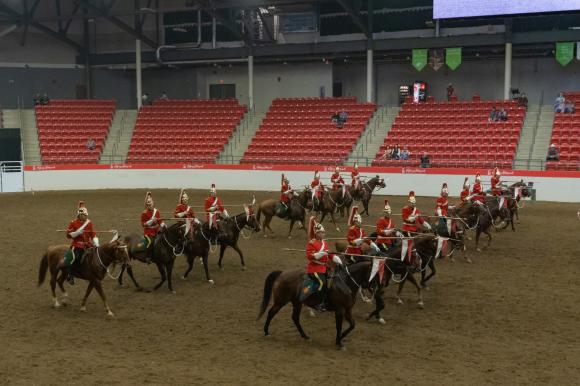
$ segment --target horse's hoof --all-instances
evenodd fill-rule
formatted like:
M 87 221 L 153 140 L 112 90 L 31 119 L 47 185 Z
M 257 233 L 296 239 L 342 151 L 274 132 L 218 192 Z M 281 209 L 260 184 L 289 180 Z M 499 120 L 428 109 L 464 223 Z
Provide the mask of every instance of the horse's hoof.
M 107 316 L 109 316 L 109 317 L 113 318 L 115 317 L 114 313 L 110 310 L 107 311 Z
M 344 345 L 340 344 L 338 345 L 337 346 L 337 350 L 345 352 L 346 351 L 346 347 Z
M 292 236 L 290 235 L 289 234 L 288 239 L 292 239 Z
M 180 279 L 185 281 L 186 279 L 187 281 L 187 277 L 185 276 L 181 276 Z
M 265 233 L 263 237 L 265 238 L 268 238 L 268 235 L 266 234 Z
M 340 228 L 338 227 L 336 227 L 336 231 L 340 231 Z
M 471 237 L 467 236 L 466 235 L 467 240 L 471 241 L 473 239 Z
M 383 318 L 379 318 L 378 321 L 379 324 L 385 325 L 386 323 L 386 322 Z
M 215 283 L 213 279 L 209 279 L 211 280 L 208 280 L 208 282 L 210 285 L 214 285 Z
M 472 262 L 473 261 L 469 258 L 466 258 L 466 263 L 467 263 L 471 264 Z
M 481 248 L 477 248 L 476 251 L 478 252 L 482 252 L 482 249 Z
M 81 306 L 80 311 L 82 312 L 86 312 L 87 311 L 86 306 Z
M 424 308 L 424 304 L 423 301 L 419 301 L 417 304 L 418 308 L 422 309 Z
M 403 301 L 400 297 L 397 301 L 397 304 L 402 305 L 405 303 Z
M 432 288 L 426 285 L 421 285 L 422 289 L 423 290 L 430 291 L 431 289 Z
M 247 269 L 245 265 L 244 266 L 243 265 L 241 269 L 243 270 L 241 271 L 246 271 Z
M 224 272 L 222 271 L 224 271 L 224 267 L 223 266 L 219 266 L 220 271 Z
M 310 317 L 316 317 L 316 313 L 313 311 L 315 310 L 309 309 L 309 313 Z
M 56 309 L 61 307 L 62 306 L 61 303 L 60 303 L 57 301 L 56 300 L 53 304 L 53 308 L 55 308 Z
M 306 342 L 310 342 L 312 341 L 310 337 L 306 335 L 304 336 L 303 337 Z
M 135 290 L 135 292 L 144 292 L 144 288 L 142 287 L 136 287 Z
M 176 294 L 176 291 L 174 290 L 170 290 L 171 295 L 172 294 Z

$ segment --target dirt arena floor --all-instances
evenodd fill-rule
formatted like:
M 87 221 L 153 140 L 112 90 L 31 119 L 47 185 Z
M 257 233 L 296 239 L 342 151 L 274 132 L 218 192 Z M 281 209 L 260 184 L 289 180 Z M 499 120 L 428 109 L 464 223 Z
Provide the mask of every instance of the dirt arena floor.
M 210 268 L 216 285 L 203 282 L 199 260 L 188 282 L 179 279 L 187 263 L 179 256 L 174 274 L 176 294 L 170 294 L 165 287 L 154 293 L 135 292 L 132 288 L 117 289 L 114 280 L 106 279 L 103 284 L 116 318 L 107 317 L 97 293 L 91 294 L 86 314 L 78 309 L 87 284 L 80 280 L 69 291 L 71 305 L 53 310 L 48 283 L 36 288 L 39 261 L 47 245 L 66 242 L 64 235 L 54 230 L 63 229 L 74 216 L 77 200 L 85 200 L 93 223 L 101 230 L 116 228 L 126 232 L 140 232 L 139 221 L 122 221 L 131 217 L 137 219 L 143 207 L 144 191 L 127 190 L 91 192 L 48 192 L 0 195 L 0 206 L 4 218 L 0 278 L 0 384 L 76 384 L 80 385 L 129 384 L 225 384 L 229 385 L 280 384 L 384 384 L 447 385 L 578 384 L 580 373 L 580 289 L 577 205 L 549 203 L 526 203 L 516 232 L 497 233 L 490 249 L 478 254 L 470 241 L 467 254 L 474 260 L 470 265 L 458 257 L 455 263 L 440 260 L 431 290 L 424 293 L 425 309 L 415 307 L 415 292 L 410 285 L 404 291 L 405 306 L 396 305 L 393 286 L 387 290 L 386 325 L 364 321 L 372 306 L 359 301 L 355 307 L 357 326 L 346 341 L 346 352 L 334 349 L 334 314 L 302 315 L 303 326 L 313 341 L 303 342 L 290 319 L 290 306 L 277 315 L 271 327 L 271 337 L 263 338 L 263 320 L 255 321 L 266 275 L 273 270 L 304 267 L 305 255 L 280 251 L 283 247 L 304 248 L 306 236 L 299 230 L 291 241 L 284 236 L 289 224 L 276 218 L 272 223 L 277 236 L 265 239 L 260 235 L 241 241 L 248 269 L 242 272 L 237 254 L 228 249 L 223 272 L 217 268 L 217 255 L 210 256 Z M 136 263 L 135 272 L 142 285 L 152 287 L 159 278 L 156 267 Z M 174 210 L 178 191 L 154 191 L 155 205 L 163 211 Z M 225 204 L 249 202 L 252 194 L 245 192 L 220 192 Z M 373 223 L 380 211 L 382 198 L 372 199 L 372 217 L 364 222 Z M 435 199 L 418 197 L 418 207 L 431 213 Z M 190 192 L 190 204 L 201 204 L 206 192 Z M 396 214 L 405 200 L 401 197 L 390 198 Z M 345 235 L 326 224 L 329 238 Z M 257 193 L 258 201 L 277 194 Z M 229 212 L 242 212 L 242 206 Z

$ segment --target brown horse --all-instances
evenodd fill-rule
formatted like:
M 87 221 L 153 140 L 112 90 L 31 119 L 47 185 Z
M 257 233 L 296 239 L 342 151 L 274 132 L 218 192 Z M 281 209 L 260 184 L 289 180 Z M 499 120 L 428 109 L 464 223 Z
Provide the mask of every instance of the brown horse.
M 291 234 L 295 223 L 298 222 L 302 224 L 302 228 L 306 233 L 306 227 L 305 223 L 306 211 L 309 199 L 309 191 L 306 188 L 290 200 L 286 219 L 290 220 L 290 224 L 288 238 L 291 238 Z M 264 215 L 264 219 L 262 226 L 264 233 L 264 237 L 267 237 L 267 230 L 269 230 L 272 235 L 274 233 L 270 226 L 271 221 L 274 216 L 277 216 L 276 209 L 280 201 L 275 199 L 267 199 L 259 204 L 257 214 L 257 219 L 260 223 L 262 214 Z
M 377 175 L 367 181 L 361 181 L 357 188 L 350 186 L 347 187 L 347 191 L 352 200 L 346 201 L 343 207 L 339 208 L 342 218 L 350 212 L 350 208 L 352 205 L 353 201 L 360 201 L 363 205 L 363 209 L 360 214 L 366 213 L 368 217 L 370 214 L 368 208 L 369 203 L 372 197 L 372 195 L 375 189 L 379 189 L 386 188 L 386 184 L 383 178 Z
M 327 297 L 328 309 L 335 311 L 336 335 L 335 343 L 338 348 L 343 348 L 342 340 L 355 328 L 355 322 L 351 312 L 356 300 L 356 295 L 359 291 L 363 283 L 368 282 L 372 266 L 371 262 L 365 261 L 346 267 L 337 269 L 335 276 L 332 278 L 333 284 L 327 291 Z M 272 271 L 265 280 L 263 296 L 259 312 L 258 319 L 264 314 L 273 296 L 273 304 L 270 308 L 264 326 L 264 334 L 268 337 L 270 323 L 274 317 L 287 303 L 291 302 L 293 306 L 292 319 L 301 337 L 308 340 L 308 336 L 304 331 L 300 323 L 300 316 L 303 304 L 312 307 L 317 306 L 308 297 L 304 303 L 300 301 L 300 297 L 304 278 L 304 269 L 289 271 Z M 348 320 L 349 326 L 346 330 L 342 331 L 343 319 Z
M 93 288 L 97 290 L 104 304 L 108 316 L 114 316 L 107 302 L 101 283 L 106 274 L 110 276 L 109 267 L 112 264 L 128 264 L 129 258 L 126 245 L 117 239 L 100 247 L 87 249 L 81 260 L 73 265 L 73 270 L 74 276 L 80 279 L 87 280 L 89 283 L 81 305 L 81 311 L 86 311 L 86 301 Z M 66 274 L 64 268 L 61 267 L 65 252 L 71 247 L 67 245 L 50 246 L 41 259 L 38 280 L 38 286 L 42 285 L 45 279 L 47 271 L 50 270 L 51 278 L 50 283 L 53 300 L 53 305 L 56 309 L 61 306 L 55 291 L 57 282 L 63 294 L 62 304 L 67 304 L 68 300 L 68 296 L 63 286 Z
M 339 207 L 343 206 L 342 199 L 342 190 L 331 190 L 329 191 L 325 191 L 322 196 L 318 206 L 318 210 L 321 214 L 320 222 L 322 223 L 327 214 L 329 214 L 334 225 L 337 231 L 340 231 L 339 227 L 337 226 L 335 217 L 335 213 Z
M 225 220 L 220 221 L 220 227 L 218 239 L 220 246 L 220 255 L 218 265 L 222 270 L 222 260 L 224 256 L 225 250 L 229 247 L 233 248 L 238 254 L 241 260 L 242 270 L 246 270 L 243 253 L 238 245 L 238 240 L 241 232 L 243 236 L 243 229 L 246 228 L 254 232 L 259 232 L 261 228 L 259 222 L 254 214 L 252 206 L 244 206 L 245 211 L 224 221 Z

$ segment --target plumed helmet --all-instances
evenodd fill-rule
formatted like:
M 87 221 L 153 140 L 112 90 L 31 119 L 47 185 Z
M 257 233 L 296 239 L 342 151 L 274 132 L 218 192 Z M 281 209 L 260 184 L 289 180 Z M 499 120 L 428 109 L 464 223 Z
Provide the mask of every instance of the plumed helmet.
M 359 168 L 358 162 L 355 162 L 354 166 L 354 170 L 358 170 Z
M 217 191 L 214 183 L 211 184 L 210 193 L 214 194 L 218 192 Z
M 319 171 L 315 171 L 314 175 L 314 179 L 320 179 L 320 176 Z
M 340 170 L 339 166 L 336 166 L 335 169 L 335 173 L 339 173 L 340 171 Z
M 480 173 L 477 173 L 475 177 L 475 181 L 476 183 L 480 183 L 481 182 L 481 178 Z
M 348 221 L 348 225 L 351 226 L 355 225 L 356 224 L 360 224 L 362 221 L 362 219 L 359 213 L 358 212 L 358 206 L 353 206 L 351 209 L 351 210 Z
M 448 187 L 447 183 L 443 183 L 442 185 L 441 194 L 448 194 Z
M 495 167 L 493 171 L 493 175 L 497 177 L 500 177 L 501 175 L 500 171 L 498 167 Z
M 389 215 L 391 214 L 391 208 L 389 204 L 389 201 L 385 199 L 384 203 L 384 207 L 383 212 Z
M 414 205 L 416 204 L 416 200 L 414 191 L 410 191 L 409 195 L 408 196 L 408 201 L 409 203 Z
M 467 177 L 465 177 L 463 187 L 463 189 L 469 189 L 470 187 L 469 178 Z
M 185 189 L 182 188 L 180 192 L 179 200 L 179 204 L 187 204 L 189 199 L 189 198 L 185 190 Z
M 82 214 L 88 216 L 88 210 L 85 205 L 84 201 L 79 201 L 78 206 L 77 215 L 81 215 Z
M 152 193 L 148 191 L 146 194 L 145 199 L 145 205 L 146 207 L 150 205 L 153 206 L 154 204 L 153 198 L 152 197 Z
M 323 228 L 322 224 L 316 222 L 315 216 L 311 216 L 309 222 L 308 233 L 309 239 L 314 239 L 316 235 L 316 233 L 323 232 L 325 231 L 324 226 Z

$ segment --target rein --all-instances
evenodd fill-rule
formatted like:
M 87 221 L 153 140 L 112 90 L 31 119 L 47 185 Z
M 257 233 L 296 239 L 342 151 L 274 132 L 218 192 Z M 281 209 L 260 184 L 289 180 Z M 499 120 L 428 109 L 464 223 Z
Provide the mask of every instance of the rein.
M 207 238 L 203 232 L 203 227 L 201 226 L 199 227 L 200 231 L 200 232 L 203 238 L 207 241 L 209 245 L 209 249 L 210 253 L 214 253 L 217 249 L 217 245 L 214 247 L 212 247 L 212 245 L 211 241 L 208 236 Z
M 238 216 L 233 216 L 234 222 L 237 228 L 244 239 L 250 239 L 251 237 L 251 233 L 247 236 L 244 234 L 243 229 L 244 229 L 249 226 L 248 225 L 247 223 L 242 227 L 239 226 L 237 219 Z
M 174 246 L 167 240 L 165 232 L 163 234 L 163 239 L 166 243 L 168 246 L 172 248 L 172 252 L 175 257 L 182 254 L 183 252 L 185 247 L 185 243 L 182 243 L 182 247 L 180 252 L 178 253 L 176 253 L 177 244 Z
M 122 274 L 123 270 L 121 269 L 119 273 L 116 277 L 110 274 L 110 272 L 109 267 L 105 265 L 100 257 L 99 250 L 100 247 L 96 247 L 98 248 L 95 248 L 98 261 L 101 267 L 105 270 L 108 277 L 114 280 L 117 280 L 120 276 Z

